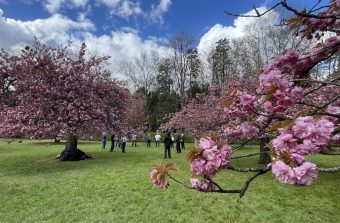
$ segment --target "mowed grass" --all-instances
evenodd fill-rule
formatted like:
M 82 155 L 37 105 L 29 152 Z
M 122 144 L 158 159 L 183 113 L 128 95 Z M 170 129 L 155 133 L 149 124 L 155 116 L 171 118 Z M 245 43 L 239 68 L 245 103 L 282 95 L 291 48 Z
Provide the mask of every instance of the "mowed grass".
M 163 151 L 162 147 L 156 147 L 146 148 L 144 143 L 139 143 L 138 148 L 132 148 L 128 142 L 126 154 L 116 150 L 112 153 L 107 150 L 101 151 L 101 142 L 79 142 L 79 148 L 94 155 L 94 159 L 89 161 L 69 162 L 60 162 L 55 160 L 56 155 L 63 149 L 64 144 L 55 144 L 45 147 L 46 141 L 32 141 L 24 140 L 23 144 L 14 143 L 10 144 L 0 143 L 0 222 L 108 222 L 231 222 L 340 222 L 340 173 L 321 173 L 316 181 L 311 186 L 301 187 L 280 184 L 274 178 L 270 172 L 257 178 L 250 186 L 245 196 L 241 199 L 235 194 L 223 194 L 203 193 L 186 189 L 172 181 L 168 190 L 160 190 L 153 187 L 149 175 L 152 165 L 162 162 Z M 226 189 L 240 189 L 251 173 L 237 173 L 229 171 L 224 171 L 216 178 Z M 172 174 L 188 184 L 190 177 L 189 166 L 184 156 L 188 149 L 178 156 L 172 148 L 173 156 L 172 160 L 180 170 Z M 340 166 L 340 156 L 331 156 L 317 155 L 308 158 L 322 167 Z M 257 156 L 233 161 L 233 166 L 246 167 L 257 166 Z M 235 155 L 258 152 L 257 146 L 249 146 L 242 151 L 236 153 Z

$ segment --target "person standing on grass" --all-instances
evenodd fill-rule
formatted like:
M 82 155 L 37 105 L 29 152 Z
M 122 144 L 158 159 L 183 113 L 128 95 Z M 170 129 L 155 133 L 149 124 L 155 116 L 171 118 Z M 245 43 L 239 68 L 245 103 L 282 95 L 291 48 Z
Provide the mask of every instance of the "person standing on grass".
M 181 149 L 183 149 L 184 151 L 185 147 L 185 137 L 183 132 L 181 135 Z
M 166 136 L 164 140 L 164 159 L 169 158 L 171 158 L 171 152 L 170 147 L 173 142 L 172 141 L 171 137 L 170 132 L 167 132 Z
M 151 135 L 149 132 L 146 139 L 147 139 L 147 147 L 151 147 Z
M 116 147 L 120 148 L 119 147 L 119 137 L 118 133 L 115 137 Z
M 102 149 L 105 149 L 107 138 L 107 136 L 105 132 L 104 131 L 102 138 Z
M 161 135 L 160 135 L 158 131 L 157 132 L 156 136 L 155 134 L 156 146 L 159 146 L 160 144 Z
M 135 147 L 133 146 L 137 147 L 137 135 L 133 133 L 131 136 L 132 143 L 132 147 Z
M 124 134 L 121 138 L 121 142 L 122 140 L 121 144 L 121 148 L 123 153 L 125 153 L 125 149 L 127 140 L 127 138 Z
M 177 153 L 181 153 L 181 135 L 178 133 L 177 132 L 176 139 L 176 149 Z
M 174 148 L 174 145 L 175 139 L 173 135 L 171 135 L 172 143 L 171 144 L 171 148 Z
M 111 139 L 111 145 L 110 152 L 112 152 L 114 148 L 115 144 L 115 139 L 116 139 L 114 134 L 112 132 Z

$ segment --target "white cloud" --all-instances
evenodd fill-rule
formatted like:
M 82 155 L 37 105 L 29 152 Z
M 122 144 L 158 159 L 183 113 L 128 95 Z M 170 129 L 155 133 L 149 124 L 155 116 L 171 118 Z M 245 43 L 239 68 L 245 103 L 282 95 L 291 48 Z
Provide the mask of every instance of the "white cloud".
M 50 13 L 52 14 L 57 13 L 64 7 L 71 8 L 75 8 L 84 7 L 87 5 L 88 1 L 89 0 L 44 0 L 43 3 L 44 8 Z
M 209 29 L 201 38 L 198 47 L 197 47 L 199 52 L 204 55 L 207 55 L 210 51 L 215 45 L 216 42 L 221 39 L 226 38 L 231 39 L 240 37 L 244 35 L 245 33 L 245 28 L 248 24 L 252 24 L 255 21 L 262 18 L 248 17 L 237 17 L 234 21 L 233 25 L 231 26 L 225 26 L 221 24 L 216 24 Z M 252 10 L 244 14 L 248 15 L 256 15 L 254 10 Z M 261 8 L 257 8 L 259 12 L 263 12 L 267 9 L 264 7 L 259 7 Z M 270 14 L 265 14 L 268 15 Z
M 139 1 L 125 0 L 96 0 L 96 3 L 100 5 L 104 5 L 109 8 L 111 14 L 113 15 L 120 16 L 120 17 L 128 19 L 131 16 L 142 15 L 143 13 L 143 11 L 140 5 Z
M 77 52 L 82 42 L 85 42 L 88 47 L 89 51 L 93 54 L 104 56 L 111 56 L 110 65 L 111 70 L 115 69 L 117 63 L 123 59 L 129 59 L 143 52 L 156 51 L 163 55 L 166 53 L 166 48 L 158 44 L 163 41 L 153 37 L 146 40 L 143 40 L 139 35 L 137 30 L 127 27 L 125 27 L 118 31 L 111 32 L 110 35 L 105 35 L 97 36 L 92 33 L 95 29 L 94 24 L 88 20 L 80 21 L 75 21 L 61 15 L 55 14 L 48 18 L 29 21 L 22 21 L 3 17 L 3 11 L 0 9 L 0 39 L 0 48 L 11 49 L 15 49 L 22 48 L 26 44 L 32 42 L 34 35 L 40 40 L 50 45 L 55 46 L 62 44 L 66 44 L 68 41 L 72 41 L 72 49 Z
M 163 18 L 163 14 L 167 12 L 169 9 L 171 5 L 171 0 L 160 0 L 160 2 L 157 6 L 153 5 L 152 6 L 150 13 L 147 14 L 148 17 L 151 22 L 156 23 L 161 23 L 161 25 L 164 21 Z

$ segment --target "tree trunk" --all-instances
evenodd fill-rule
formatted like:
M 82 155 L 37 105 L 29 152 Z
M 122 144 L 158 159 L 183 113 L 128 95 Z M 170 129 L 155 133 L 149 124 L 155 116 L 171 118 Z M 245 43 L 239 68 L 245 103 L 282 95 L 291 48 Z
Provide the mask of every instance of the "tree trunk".
M 66 148 L 64 148 L 71 151 L 75 151 L 77 148 L 77 137 L 75 135 L 69 134 L 71 135 L 68 135 L 66 144 Z
M 84 155 L 84 152 L 80 151 L 82 150 L 77 149 L 77 138 L 75 135 L 69 134 L 71 135 L 68 135 L 65 149 L 61 152 L 60 157 L 60 161 L 77 161 L 81 160 L 82 155 Z
M 61 141 L 60 137 L 57 135 L 56 134 L 54 141 L 56 143 L 60 143 Z
M 270 141 L 270 138 L 268 137 L 264 137 L 266 138 L 261 138 L 260 141 L 260 149 L 261 155 L 260 153 L 259 163 L 262 164 L 269 164 L 271 161 L 270 155 L 267 153 L 263 153 L 261 152 L 265 152 L 269 151 L 269 147 L 268 149 L 267 145 Z

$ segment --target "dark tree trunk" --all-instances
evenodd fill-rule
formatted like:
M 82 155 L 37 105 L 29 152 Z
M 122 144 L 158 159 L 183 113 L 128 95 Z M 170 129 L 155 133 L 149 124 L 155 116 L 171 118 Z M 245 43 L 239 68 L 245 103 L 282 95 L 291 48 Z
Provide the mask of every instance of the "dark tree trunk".
M 81 158 L 85 153 L 78 149 L 77 148 L 77 138 L 75 135 L 69 134 L 71 135 L 68 135 L 65 149 L 61 152 L 60 157 L 60 161 L 77 161 L 81 160 Z
M 64 148 L 71 151 L 75 151 L 77 148 L 77 137 L 75 135 L 69 134 L 71 135 L 68 135 L 66 144 L 66 148 Z
M 269 153 L 261 153 L 263 152 L 267 152 L 269 151 L 269 147 L 268 149 L 267 145 L 270 141 L 270 138 L 268 137 L 264 137 L 266 138 L 261 138 L 260 141 L 260 149 L 261 155 L 260 153 L 259 163 L 262 164 L 268 164 L 272 161 L 271 160 Z
M 59 138 L 56 134 L 54 141 L 56 143 L 60 143 L 61 142 L 60 137 Z

